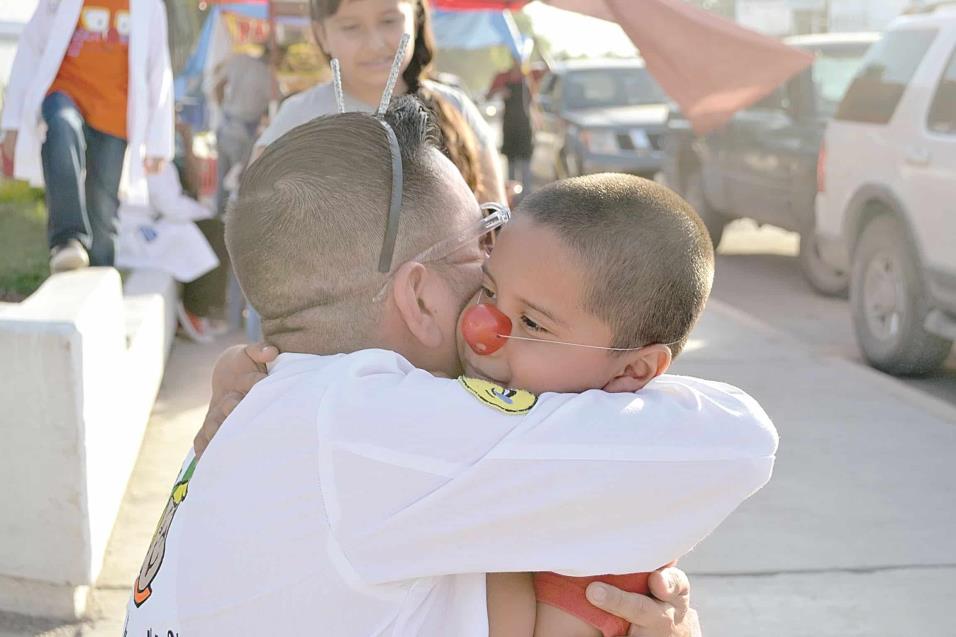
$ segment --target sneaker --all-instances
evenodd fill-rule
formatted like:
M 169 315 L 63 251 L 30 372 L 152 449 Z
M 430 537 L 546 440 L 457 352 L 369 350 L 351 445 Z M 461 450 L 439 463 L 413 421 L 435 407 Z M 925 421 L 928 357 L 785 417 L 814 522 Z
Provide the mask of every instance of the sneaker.
M 177 311 L 181 332 L 194 342 L 202 344 L 207 344 L 213 342 L 213 336 L 210 332 L 208 320 L 195 314 L 186 309 L 181 299 L 177 304 Z
M 66 243 L 56 246 L 51 250 L 50 265 L 50 269 L 53 274 L 84 268 L 90 265 L 88 253 L 82 244 L 76 239 L 69 239 Z

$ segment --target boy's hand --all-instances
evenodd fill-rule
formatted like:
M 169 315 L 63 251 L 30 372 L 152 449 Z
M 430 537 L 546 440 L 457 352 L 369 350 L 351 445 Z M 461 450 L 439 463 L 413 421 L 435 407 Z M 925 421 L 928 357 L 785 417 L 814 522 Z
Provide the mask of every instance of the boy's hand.
M 623 591 L 615 587 L 599 583 L 592 583 L 587 590 L 588 600 L 596 606 L 631 623 L 631 627 L 626 637 L 701 637 L 701 630 L 697 613 L 689 606 L 689 582 L 685 573 L 673 566 L 652 573 L 649 582 L 650 591 L 656 598 Z
M 207 413 L 201 429 L 194 438 L 194 450 L 197 458 L 201 456 L 207 446 L 224 421 L 250 389 L 267 375 L 266 364 L 274 360 L 278 355 L 278 349 L 266 343 L 259 343 L 245 346 L 237 345 L 226 349 L 217 360 L 213 371 L 212 384 L 212 395 Z

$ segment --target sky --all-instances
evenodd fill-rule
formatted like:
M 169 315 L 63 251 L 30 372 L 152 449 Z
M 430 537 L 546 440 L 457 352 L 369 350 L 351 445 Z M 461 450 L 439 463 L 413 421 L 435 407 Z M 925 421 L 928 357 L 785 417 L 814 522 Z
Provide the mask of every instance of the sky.
M 553 55 L 563 52 L 572 57 L 587 56 L 597 57 L 609 55 L 620 56 L 635 55 L 635 49 L 628 38 L 617 24 L 550 7 L 536 0 L 522 9 L 532 20 L 535 32 L 551 41 Z

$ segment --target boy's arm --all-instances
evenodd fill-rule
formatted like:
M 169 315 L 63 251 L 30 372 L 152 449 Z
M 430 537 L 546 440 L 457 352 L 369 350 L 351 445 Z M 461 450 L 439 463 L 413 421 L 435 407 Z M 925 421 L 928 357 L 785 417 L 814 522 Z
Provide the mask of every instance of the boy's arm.
M 278 349 L 266 343 L 258 343 L 247 345 L 235 345 L 225 350 L 216 361 L 212 376 L 212 393 L 208 410 L 201 428 L 195 437 L 193 447 L 197 458 L 200 457 L 219 428 L 249 390 L 258 382 L 266 377 L 267 372 L 266 365 L 274 360 L 278 355 Z

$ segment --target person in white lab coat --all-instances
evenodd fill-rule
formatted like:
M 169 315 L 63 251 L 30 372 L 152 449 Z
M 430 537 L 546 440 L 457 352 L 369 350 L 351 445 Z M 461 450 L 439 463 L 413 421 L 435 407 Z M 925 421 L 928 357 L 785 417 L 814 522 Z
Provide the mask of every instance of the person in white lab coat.
M 51 252 L 51 270 L 55 272 L 91 265 L 113 266 L 117 230 L 116 221 L 121 187 L 130 203 L 147 203 L 146 174 L 155 173 L 173 156 L 173 99 L 165 7 L 162 0 L 41 0 L 22 33 L 6 93 L 0 127 L 4 132 L 3 155 L 14 163 L 14 176 L 47 188 L 48 241 Z

